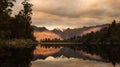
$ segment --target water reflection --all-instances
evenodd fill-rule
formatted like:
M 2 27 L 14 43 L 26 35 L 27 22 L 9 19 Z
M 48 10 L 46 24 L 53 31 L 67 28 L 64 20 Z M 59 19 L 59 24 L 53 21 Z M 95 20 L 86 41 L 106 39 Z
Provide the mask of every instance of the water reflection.
M 76 47 L 79 47 L 74 45 L 69 45 L 65 46 L 64 44 L 63 46 L 57 45 L 58 46 L 48 45 L 48 46 L 46 45 L 42 46 L 44 45 L 40 45 L 38 46 L 37 46 L 35 51 L 34 52 L 35 57 L 34 60 L 36 60 L 32 62 L 32 67 L 75 67 L 73 66 L 80 67 L 113 67 L 111 63 L 109 63 L 99 62 L 102 60 L 99 56 L 93 55 L 90 54 L 83 51 Z M 120 65 L 115 66 L 118 67 L 120 67 Z
M 46 46 L 40 45 L 38 46 L 37 46 L 35 51 L 34 52 L 35 56 L 35 60 L 39 58 L 40 59 L 44 59 L 49 56 L 58 57 L 62 56 L 63 55 L 66 57 L 70 58 L 71 57 L 78 58 L 89 59 L 96 60 L 100 60 L 102 59 L 98 56 L 94 55 L 92 55 L 81 50 L 75 50 L 78 49 L 74 46 L 68 45 L 70 46 L 51 46 L 53 45 Z
M 51 46 L 52 47 L 39 46 L 37 46 L 35 51 L 34 52 L 35 55 L 40 55 L 38 54 L 43 55 L 51 55 L 61 50 L 59 49 L 62 49 L 62 47 L 60 47 L 56 48 Z
M 32 62 L 32 67 L 113 67 L 111 63 L 107 63 L 101 62 L 90 60 L 85 60 L 77 58 L 68 58 L 63 56 L 55 58 L 55 57 L 50 56 L 48 57 L 47 58 L 43 60 L 44 59 L 35 60 L 37 61 Z M 116 65 L 116 67 L 120 67 L 120 65 Z

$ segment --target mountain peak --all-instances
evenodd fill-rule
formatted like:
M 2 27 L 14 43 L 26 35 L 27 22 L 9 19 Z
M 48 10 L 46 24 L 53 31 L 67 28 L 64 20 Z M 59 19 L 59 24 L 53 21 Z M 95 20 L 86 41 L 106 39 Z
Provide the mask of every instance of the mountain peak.
M 59 29 L 56 28 L 50 31 L 53 32 L 59 35 L 61 35 L 63 32 Z
M 45 27 L 41 27 L 33 26 L 34 31 L 42 32 L 43 31 L 47 31 L 49 30 Z
M 62 31 L 58 28 L 56 28 L 51 31 Z

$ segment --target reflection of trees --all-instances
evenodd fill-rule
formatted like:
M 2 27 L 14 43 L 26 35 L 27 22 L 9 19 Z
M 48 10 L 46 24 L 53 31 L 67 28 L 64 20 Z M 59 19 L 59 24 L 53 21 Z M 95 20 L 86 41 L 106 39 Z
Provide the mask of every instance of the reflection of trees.
M 69 44 L 65 45 L 63 43 L 62 45 L 60 44 L 55 45 L 57 44 L 51 44 L 53 45 L 49 44 L 44 45 L 46 44 L 42 45 L 41 46 L 41 47 L 46 48 L 52 48 L 50 47 L 54 48 L 67 47 L 74 50 L 81 50 L 82 46 L 80 48 L 80 45 Z
M 41 47 L 46 48 L 52 48 L 50 47 L 55 48 L 60 48 L 62 46 L 58 45 L 56 46 L 54 45 L 41 45 Z

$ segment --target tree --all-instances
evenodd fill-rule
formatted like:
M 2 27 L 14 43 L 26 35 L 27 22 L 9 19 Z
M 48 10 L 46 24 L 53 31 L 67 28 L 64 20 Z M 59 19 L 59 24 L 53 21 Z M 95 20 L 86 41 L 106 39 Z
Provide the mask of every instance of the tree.
M 16 37 L 21 38 L 30 38 L 34 40 L 36 39 L 33 37 L 33 29 L 31 25 L 32 21 L 31 20 L 32 8 L 32 4 L 29 3 L 29 0 L 24 0 L 22 3 L 23 7 L 23 11 L 22 9 L 18 14 L 18 15 L 15 16 L 15 20 L 14 23 L 17 27 L 17 29 L 13 30 L 17 33 L 18 33 L 16 36 Z
M 112 25 L 111 23 L 111 27 L 115 27 L 116 25 L 116 20 L 113 20 Z

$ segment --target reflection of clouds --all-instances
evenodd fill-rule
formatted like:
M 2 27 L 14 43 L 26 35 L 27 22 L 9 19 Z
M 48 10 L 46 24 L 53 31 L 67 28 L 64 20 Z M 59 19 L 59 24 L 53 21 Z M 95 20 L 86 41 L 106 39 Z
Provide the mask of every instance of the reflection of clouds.
M 67 57 L 62 58 L 64 57 L 56 58 L 50 56 L 46 58 L 48 59 L 46 60 L 44 60 L 40 59 L 32 62 L 32 67 L 113 67 L 112 64 L 108 63 L 98 62 L 96 61 L 86 60 L 75 58 L 65 58 Z M 115 66 L 118 67 L 120 66 L 120 65 Z

